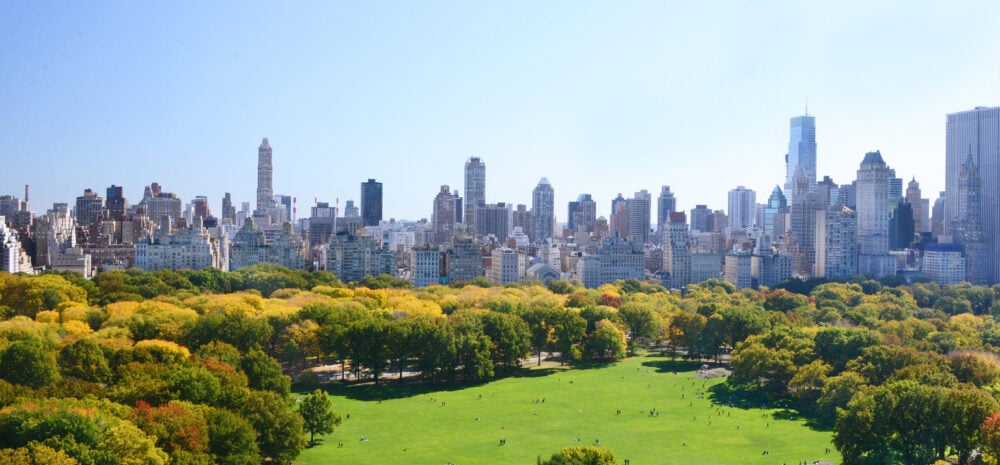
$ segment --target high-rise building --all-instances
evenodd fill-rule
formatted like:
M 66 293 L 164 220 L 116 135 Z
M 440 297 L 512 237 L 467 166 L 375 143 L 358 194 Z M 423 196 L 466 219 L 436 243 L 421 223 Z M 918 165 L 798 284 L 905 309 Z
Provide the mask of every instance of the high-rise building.
M 382 184 L 374 179 L 370 178 L 367 181 L 361 184 L 361 210 L 362 222 L 364 226 L 377 226 L 383 217 L 383 197 Z
M 512 227 L 511 222 L 512 212 L 509 204 L 501 202 L 496 204 L 486 204 L 476 209 L 476 236 L 480 237 L 489 235 L 493 235 L 502 243 L 506 240 L 508 236 L 512 231 Z
M 796 203 L 791 205 L 790 219 L 791 223 L 791 240 L 789 246 L 794 263 L 793 268 L 796 275 L 802 277 L 811 276 L 814 266 L 816 242 L 816 212 L 819 211 L 817 193 L 813 184 L 806 173 L 803 165 L 799 165 L 798 173 L 793 182 L 793 196 L 797 199 Z
M 448 185 L 442 185 L 439 192 L 434 200 L 432 218 L 432 242 L 436 244 L 441 244 L 450 243 L 454 236 L 454 231 L 456 218 L 455 197 L 452 193 Z
M 438 248 L 429 244 L 425 244 L 424 246 L 412 248 L 410 252 L 411 256 L 411 276 L 412 282 L 415 287 L 423 287 L 440 283 L 441 273 L 442 254 Z M 450 197 L 451 192 L 447 192 Z
M 358 281 L 368 275 L 376 276 L 386 269 L 382 253 L 375 238 L 365 235 L 361 235 L 346 231 L 341 231 L 331 237 L 327 257 L 326 270 L 332 273 L 344 282 Z
M 748 288 L 752 287 L 752 255 L 748 252 L 731 252 L 726 254 L 723 275 L 724 280 L 730 282 L 738 289 Z
M 135 243 L 135 266 L 146 271 L 155 271 L 163 269 L 174 270 L 183 269 L 198 270 L 210 267 L 221 268 L 219 259 L 220 253 L 218 249 L 217 242 L 213 242 L 211 235 L 204 229 L 201 217 L 196 216 L 191 228 L 178 230 L 161 236 L 155 241 L 150 237 Z
M 784 231 L 775 231 L 775 216 L 784 211 L 787 206 L 787 201 L 780 187 L 776 185 L 768 199 L 768 202 L 764 209 L 763 218 L 762 233 L 770 237 L 774 242 L 780 236 L 784 234 Z
M 964 278 L 973 284 L 982 285 L 989 284 L 988 277 L 988 267 L 989 259 L 983 232 L 981 211 L 982 201 L 982 182 L 979 169 L 970 152 L 965 163 L 961 167 L 957 191 L 958 197 L 958 218 L 952 228 L 955 241 L 962 245 L 965 257 L 966 274 Z
M 590 194 L 580 194 L 575 202 L 570 202 L 577 204 L 574 210 L 571 206 L 569 228 L 573 230 L 575 235 L 581 235 L 581 233 L 593 232 L 594 227 L 597 218 L 596 213 L 596 203 Z
M 921 197 L 921 191 L 918 183 L 914 177 L 909 183 L 906 192 L 906 201 L 911 207 L 913 214 L 915 230 L 917 234 L 930 232 L 929 211 L 929 200 Z
M 866 154 L 857 173 L 856 187 L 857 191 L 857 209 L 858 239 L 860 247 L 858 261 L 859 273 L 873 276 L 878 278 L 895 273 L 895 259 L 889 255 L 889 223 L 893 209 L 897 204 L 890 196 L 890 181 L 895 178 L 895 171 L 886 164 L 878 150 Z
M 554 191 L 547 178 L 543 177 L 533 191 L 532 196 L 532 230 L 530 231 L 532 242 L 536 243 L 540 243 L 553 237 L 554 212 Z
M 308 239 L 308 243 L 310 250 L 318 246 L 328 243 L 330 238 L 335 232 L 335 226 L 337 213 L 335 207 L 331 207 L 328 202 L 318 202 L 315 206 L 311 207 L 307 233 Z
M 267 218 L 268 225 L 276 223 L 278 219 L 274 217 L 274 210 L 275 204 L 274 200 L 272 179 L 273 175 L 272 154 L 272 149 L 266 136 L 262 141 L 258 149 L 257 198 L 256 209 L 254 213 L 254 217 L 263 218 Z
M 465 192 L 464 201 L 464 216 L 466 231 L 473 232 L 478 231 L 476 214 L 478 208 L 486 205 L 485 197 L 486 177 L 486 167 L 484 162 L 478 157 L 470 157 L 465 164 L 464 183 Z
M 728 198 L 728 216 L 730 229 L 734 231 L 747 228 L 752 226 L 755 218 L 756 199 L 755 192 L 742 186 L 738 186 L 737 188 L 729 191 Z
M 658 230 L 669 221 L 669 213 L 677 211 L 677 202 L 675 196 L 670 190 L 670 186 L 663 185 L 661 188 L 661 192 L 657 200 L 657 206 L 656 229 Z
M 710 219 L 713 213 L 706 205 L 699 205 L 690 210 L 690 230 L 693 232 L 707 232 L 712 231 L 712 227 L 710 225 Z
M 78 223 L 84 227 L 89 227 L 101 218 L 104 210 L 104 199 L 91 189 L 85 189 L 83 195 L 76 198 L 76 205 L 75 212 Z
M 689 244 L 688 227 L 684 212 L 669 212 L 666 224 L 661 225 L 662 236 L 661 240 L 663 249 L 663 285 L 669 288 L 681 288 L 691 283 L 691 254 Z M 716 278 L 719 273 L 716 269 Z
M 858 229 L 856 212 L 844 206 L 834 206 L 825 211 L 817 212 L 816 229 L 816 239 L 817 243 L 814 276 L 819 278 L 838 279 L 849 279 L 858 273 L 858 248 L 857 235 Z
M 931 232 L 934 237 L 939 237 L 945 235 L 945 205 L 946 191 L 941 191 L 938 198 L 934 202 L 931 212 Z
M 958 244 L 940 244 L 932 243 L 925 245 L 924 252 L 921 263 L 921 270 L 925 277 L 943 286 L 959 284 L 965 280 L 968 267 L 966 263 L 969 257 L 963 255 L 963 247 Z
M 235 224 L 236 220 L 236 210 L 230 193 L 226 192 L 223 198 L 222 203 L 222 215 L 223 223 Z
M 642 245 L 648 242 L 651 220 L 651 194 L 644 189 L 635 193 L 632 198 L 626 200 L 628 217 L 628 233 L 627 238 L 630 243 Z
M 108 211 L 108 215 L 110 219 L 118 221 L 123 220 L 128 210 L 128 203 L 123 194 L 123 190 L 122 186 L 112 185 L 106 189 L 106 207 Z
M 790 139 L 788 151 L 786 155 L 786 173 L 785 192 L 789 205 L 795 205 L 795 199 L 793 193 L 796 173 L 801 165 L 805 175 L 809 180 L 809 184 L 815 190 L 817 167 L 816 169 L 817 153 L 815 117 L 807 115 L 791 118 L 790 123 Z
M 626 199 L 619 193 L 616 198 L 612 200 L 611 207 L 611 212 L 609 222 L 610 235 L 614 237 L 625 238 L 629 235 L 628 226 L 628 211 Z
M 577 264 L 577 277 L 586 288 L 596 288 L 605 283 L 627 279 L 637 279 L 641 280 L 645 278 L 644 265 L 645 255 L 641 244 L 635 244 L 617 237 L 608 237 L 603 239 L 597 250 L 596 255 L 589 255 L 581 257 Z
M 518 251 L 505 247 L 493 249 L 490 268 L 486 272 L 487 279 L 490 283 L 497 284 L 519 283 L 524 281 L 526 270 L 526 256 Z
M 349 218 L 360 218 L 361 216 L 360 209 L 358 208 L 353 200 L 348 200 L 345 202 L 344 213 L 344 217 Z
M 522 233 L 528 237 L 528 238 L 533 237 L 533 231 L 534 227 L 532 211 L 528 210 L 526 205 L 522 204 L 517 204 L 512 212 L 510 225 L 512 230 L 517 228 L 521 228 Z
M 456 215 L 455 220 L 456 223 L 463 223 L 464 204 L 463 199 L 460 195 L 459 190 L 455 189 L 453 196 L 454 196 L 455 210 Z
M 0 272 L 15 273 L 20 272 L 20 259 L 21 251 L 17 233 L 14 229 L 7 226 L 5 217 L 0 215 Z
M 946 172 L 945 220 L 943 225 L 946 234 L 955 235 L 953 229 L 959 219 L 959 203 L 962 197 L 958 194 L 961 169 L 970 152 L 974 163 L 978 167 L 980 180 L 980 219 L 985 248 L 984 277 L 987 283 L 1000 283 L 1000 217 L 997 213 L 1000 209 L 1000 107 L 978 107 L 972 110 L 947 115 L 946 132 Z
M 294 223 L 293 212 L 294 208 L 293 204 L 294 200 L 292 196 L 279 194 L 274 196 L 275 205 L 279 208 L 281 214 L 279 220 L 280 223 L 288 222 L 290 223 Z
M 208 199 L 206 196 L 196 196 L 192 202 L 193 210 L 193 216 L 198 217 L 204 219 L 211 217 L 210 207 Z

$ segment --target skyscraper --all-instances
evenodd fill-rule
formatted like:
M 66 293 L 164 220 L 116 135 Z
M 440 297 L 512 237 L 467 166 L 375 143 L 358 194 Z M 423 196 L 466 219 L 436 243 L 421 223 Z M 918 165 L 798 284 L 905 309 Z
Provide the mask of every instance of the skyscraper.
M 236 210 L 232 200 L 231 194 L 227 191 L 224 195 L 222 202 L 222 217 L 223 223 L 231 224 L 235 224 L 236 220 Z
M 858 273 L 857 217 L 855 212 L 844 206 L 835 206 L 823 211 L 817 212 L 816 229 L 816 254 L 814 276 L 823 278 L 838 279 L 849 279 Z
M 930 231 L 929 214 L 929 200 L 921 197 L 921 191 L 918 183 L 914 177 L 909 183 L 906 192 L 906 202 L 909 203 L 912 209 L 915 226 L 915 230 L 917 234 L 925 233 Z
M 787 201 L 780 187 L 776 185 L 768 199 L 767 205 L 764 209 L 762 231 L 766 235 L 770 237 L 773 242 L 780 236 L 784 234 L 784 231 L 775 231 L 775 216 L 784 211 L 787 206 Z
M 479 157 L 470 157 L 465 165 L 464 188 L 465 186 L 464 207 L 465 211 L 464 216 L 466 231 L 471 233 L 477 231 L 476 210 L 486 204 L 485 197 L 486 166 Z
M 956 242 L 962 244 L 965 255 L 965 279 L 974 284 L 981 285 L 988 284 L 988 260 L 982 228 L 981 201 L 981 179 L 978 167 L 974 161 L 970 150 L 967 160 L 961 167 L 958 186 L 958 218 L 953 228 L 953 232 Z
M 661 224 L 663 252 L 663 262 L 662 266 L 664 274 L 663 285 L 669 288 L 681 288 L 691 283 L 691 255 L 689 245 L 689 233 L 684 212 L 672 212 L 668 214 L 667 223 Z
M 570 228 L 574 230 L 574 234 L 578 235 L 582 232 L 593 232 L 594 226 L 596 222 L 596 203 L 590 194 L 580 194 L 576 200 L 577 208 L 571 213 L 571 217 L 572 224 Z
M 954 229 L 959 219 L 959 203 L 961 199 L 959 192 L 959 181 L 962 165 L 967 160 L 970 153 L 974 164 L 978 167 L 980 182 L 980 219 L 985 250 L 984 279 L 989 283 L 1000 283 L 1000 217 L 997 213 L 1000 209 L 1000 107 L 978 107 L 973 110 L 955 113 L 947 115 L 946 132 L 946 176 L 945 215 L 944 226 L 946 234 L 955 235 Z
M 693 232 L 708 232 L 712 230 L 709 223 L 713 213 L 706 205 L 699 204 L 694 208 L 690 210 L 690 230 Z
M 793 192 L 794 188 L 794 179 L 799 166 L 802 166 L 811 186 L 816 186 L 816 163 L 817 153 L 815 117 L 807 115 L 791 118 L 790 123 L 790 139 L 788 151 L 786 155 L 786 173 L 785 192 L 789 206 L 796 204 Z
M 895 177 L 895 171 L 888 167 L 878 150 L 866 154 L 857 172 L 856 191 L 858 238 L 860 247 L 858 263 L 859 273 L 871 275 L 880 278 L 895 272 L 894 259 L 888 255 L 889 247 L 889 220 L 895 204 L 890 197 L 891 180 Z
M 735 189 L 729 191 L 728 198 L 728 211 L 729 225 L 732 230 L 743 229 L 752 226 L 755 219 L 756 198 L 754 190 L 747 189 L 743 186 L 739 186 Z
M 111 185 L 106 191 L 106 206 L 110 219 L 121 221 L 125 216 L 128 208 L 128 204 L 127 200 L 124 196 L 122 186 Z
M 611 212 L 609 222 L 610 236 L 614 237 L 625 238 L 628 234 L 628 221 L 627 202 L 620 192 L 616 198 L 612 200 L 611 207 Z
M 657 201 L 657 218 L 656 229 L 658 230 L 669 221 L 669 213 L 677 211 L 676 199 L 674 195 L 670 190 L 670 186 L 665 185 L 661 187 L 661 192 Z
M 268 218 L 269 222 L 273 223 L 277 219 L 273 218 L 272 211 L 274 206 L 272 177 L 273 173 L 272 158 L 272 149 L 266 136 L 262 141 L 258 149 L 257 203 L 254 214 L 255 217 Z
M 642 245 L 648 242 L 651 219 L 651 194 L 644 189 L 635 193 L 633 198 L 627 199 L 628 221 L 628 233 L 627 237 L 628 241 L 634 244 Z
M 383 217 L 382 198 L 383 200 L 382 189 L 382 184 L 374 179 L 370 178 L 367 181 L 361 184 L 361 213 L 363 226 L 378 226 Z
M 455 208 L 455 196 L 452 194 L 448 185 L 442 185 L 440 191 L 434 199 L 432 219 L 432 223 L 433 235 L 432 239 L 435 244 L 451 243 L 454 236 L 454 227 L 456 219 Z
M 531 240 L 536 243 L 540 243 L 553 237 L 554 209 L 554 191 L 547 178 L 543 177 L 533 191 L 532 198 L 532 217 L 533 223 Z
M 96 192 L 90 189 L 85 189 L 83 195 L 76 198 L 76 207 L 75 212 L 77 221 L 81 226 L 88 227 L 101 218 L 105 203 L 103 198 L 99 196 Z

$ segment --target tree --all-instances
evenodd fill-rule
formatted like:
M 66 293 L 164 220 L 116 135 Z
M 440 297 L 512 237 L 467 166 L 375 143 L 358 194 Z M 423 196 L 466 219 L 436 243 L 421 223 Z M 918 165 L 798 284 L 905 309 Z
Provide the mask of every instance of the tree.
M 708 320 L 706 317 L 697 313 L 682 311 L 672 317 L 669 329 L 668 336 L 671 345 L 686 350 L 688 358 L 696 358 L 700 361 L 701 355 L 699 348 L 699 342 L 701 338 L 702 332 Z
M 768 392 L 778 394 L 784 393 L 787 388 L 788 383 L 795 374 L 795 367 L 792 352 L 786 349 L 771 349 L 756 340 L 751 339 L 740 344 L 734 352 L 731 361 L 733 371 L 729 381 L 735 384 L 750 385 L 759 388 L 767 387 Z
M 299 412 L 303 419 L 304 431 L 310 434 L 309 441 L 310 445 L 315 444 L 314 436 L 317 434 L 326 434 L 334 432 L 334 427 L 340 425 L 342 421 L 341 415 L 332 409 L 332 403 L 328 395 L 320 389 L 317 389 L 313 392 L 303 397 L 299 405 Z
M 55 355 L 37 339 L 30 338 L 14 342 L 0 357 L 0 376 L 12 383 L 38 388 L 55 383 L 60 377 Z
M 519 316 L 494 312 L 489 312 L 482 315 L 483 329 L 484 334 L 490 338 L 493 347 L 492 354 L 495 370 L 508 372 L 519 367 L 521 359 L 530 355 L 531 344 L 530 339 L 531 335 L 528 325 Z
M 586 354 L 602 361 L 616 361 L 624 358 L 626 345 L 624 333 L 608 320 L 603 320 L 597 324 L 597 329 L 589 335 L 585 346 Z
M 257 434 L 250 422 L 238 415 L 227 410 L 208 408 L 205 414 L 209 427 L 209 449 L 219 465 L 257 465 L 261 463 L 258 446 L 256 440 Z
M 248 378 L 249 387 L 253 389 L 266 390 L 274 392 L 284 396 L 289 395 L 291 380 L 283 374 L 280 364 L 261 350 L 252 350 L 243 357 L 241 365 Z
M 256 443 L 263 461 L 289 461 L 297 457 L 306 443 L 304 435 L 303 419 L 299 413 L 293 410 L 288 400 L 284 397 L 269 391 L 252 391 L 245 402 L 240 408 L 240 414 L 250 422 L 257 434 Z
M 81 339 L 62 348 L 59 353 L 58 360 L 59 367 L 64 375 L 81 379 L 86 381 L 97 382 L 107 381 L 112 374 L 103 351 L 98 344 L 88 339 Z
M 608 449 L 599 447 L 587 446 L 585 447 L 567 447 L 562 449 L 548 460 L 543 460 L 539 457 L 537 464 L 540 465 L 617 465 L 617 461 L 612 451 Z
M 649 306 L 629 302 L 620 307 L 618 313 L 618 318 L 627 330 L 630 337 L 628 339 L 628 348 L 631 353 L 634 353 L 635 345 L 639 340 L 656 338 L 659 332 L 659 322 L 655 314 Z
M 960 465 L 965 465 L 968 461 L 971 453 L 983 443 L 981 432 L 981 427 L 990 415 L 996 411 L 998 407 L 997 403 L 989 394 L 982 390 L 969 388 L 960 388 L 958 389 L 950 389 L 945 393 L 942 410 L 947 437 L 946 443 L 957 452 Z

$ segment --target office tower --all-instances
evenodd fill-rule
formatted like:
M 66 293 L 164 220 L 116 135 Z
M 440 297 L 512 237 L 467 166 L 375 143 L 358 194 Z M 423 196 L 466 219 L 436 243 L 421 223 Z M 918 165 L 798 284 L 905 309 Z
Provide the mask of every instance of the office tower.
M 474 238 L 470 237 L 455 238 L 452 246 L 446 251 L 446 258 L 447 274 L 449 281 L 453 282 L 460 281 L 469 281 L 473 279 L 484 275 L 483 261 L 481 249 Z
M 894 207 L 891 214 L 889 224 L 889 240 L 890 250 L 903 250 L 909 248 L 915 239 L 915 224 L 913 216 L 913 212 L 910 204 L 904 201 L 899 201 Z
M 347 200 L 345 204 L 344 213 L 344 217 L 349 218 L 360 218 L 361 216 L 360 210 L 355 204 L 354 200 Z
M 464 203 L 464 217 L 466 229 L 468 232 L 478 231 L 476 214 L 478 208 L 486 205 L 485 196 L 486 166 L 479 157 L 470 157 L 465 164 L 464 185 L 465 190 Z
M 738 186 L 737 188 L 729 191 L 728 198 L 728 212 L 729 226 L 733 231 L 746 228 L 753 226 L 755 215 L 756 199 L 754 190 L 747 189 L 743 186 Z
M 203 219 L 208 218 L 211 216 L 210 208 L 208 200 L 206 196 L 196 196 L 192 202 L 193 210 L 193 217 L 199 217 Z
M 989 259 L 983 232 L 981 211 L 982 205 L 982 180 L 979 169 L 970 151 L 966 161 L 960 169 L 957 191 L 958 201 L 958 213 L 956 223 L 951 227 L 956 242 L 962 245 L 965 255 L 966 274 L 964 278 L 973 284 L 982 285 L 989 284 Z
M 656 229 L 658 230 L 669 221 L 669 213 L 677 211 L 676 199 L 669 186 L 665 185 L 661 187 L 661 192 L 657 200 L 657 206 Z
M 534 226 L 533 221 L 532 211 L 528 210 L 526 205 L 522 204 L 517 204 L 511 215 L 511 221 L 510 225 L 512 230 L 515 228 L 521 228 L 522 233 L 529 237 L 533 237 L 533 230 Z
M 455 208 L 455 223 L 463 223 L 464 204 L 463 199 L 460 195 L 458 190 L 456 189 L 453 194 L 454 198 Z
M 628 217 L 628 235 L 626 236 L 629 242 L 641 245 L 648 242 L 651 220 L 651 196 L 649 192 L 644 189 L 635 193 L 634 197 L 626 200 Z
M 945 205 L 946 191 L 941 191 L 938 198 L 934 202 L 931 212 L 931 232 L 934 237 L 939 237 L 945 234 Z
M 106 189 L 106 206 L 108 213 L 110 219 L 119 221 L 124 218 L 128 209 L 128 203 L 123 194 L 123 190 L 122 186 L 112 185 Z
M 814 277 L 833 279 L 848 279 L 858 274 L 858 248 L 857 235 L 858 229 L 856 212 L 844 206 L 833 206 L 826 210 L 817 212 L 816 229 L 815 237 L 817 242 Z
M 442 185 L 439 192 L 434 200 L 432 218 L 432 242 L 436 244 L 443 244 L 453 242 L 456 215 L 455 196 L 452 194 L 448 185 Z
M 567 229 L 575 230 L 575 217 L 576 213 L 579 208 L 579 200 L 574 201 L 570 201 L 568 204 L 567 213 Z
M 596 203 L 590 194 L 580 194 L 575 202 L 570 202 L 577 204 L 576 209 L 570 212 L 571 220 L 571 224 L 570 229 L 574 230 L 574 234 L 581 235 L 581 233 L 593 232 L 595 224 L 597 219 L 596 214 Z
M 331 236 L 335 231 L 336 221 L 336 209 L 330 206 L 328 202 L 317 202 L 316 206 L 311 207 L 307 233 L 308 239 L 308 243 L 310 250 L 320 245 L 328 243 Z
M 228 192 L 226 192 L 223 198 L 222 203 L 222 218 L 224 223 L 235 224 L 236 220 L 236 210 L 232 200 L 231 194 Z
M 790 139 L 788 151 L 786 155 L 786 179 L 784 191 L 789 205 L 795 205 L 795 199 L 793 193 L 795 176 L 801 165 L 812 189 L 815 190 L 817 149 L 816 138 L 815 117 L 807 115 L 791 118 L 790 123 Z
M 817 194 L 806 173 L 803 165 L 799 165 L 799 171 L 794 180 L 793 187 L 793 195 L 798 201 L 790 207 L 791 213 L 790 217 L 791 223 L 791 242 L 789 247 L 794 263 L 794 273 L 798 276 L 806 277 L 812 275 L 815 256 L 816 211 L 819 211 L 818 205 Z
M 838 205 L 839 201 L 839 186 L 828 176 L 824 176 L 823 179 L 817 182 L 817 205 L 820 210 L 826 210 L 832 205 Z
M 382 198 L 383 200 L 382 184 L 370 178 L 367 181 L 361 184 L 361 208 L 362 224 L 365 226 L 377 226 L 383 217 Z
M 661 225 L 663 254 L 663 277 L 662 282 L 665 287 L 678 289 L 691 283 L 691 268 L 692 268 L 688 228 L 684 212 L 669 212 L 666 223 Z M 715 277 L 719 274 L 717 269 Z
M 512 213 L 509 204 L 502 203 L 488 204 L 478 207 L 475 214 L 477 219 L 475 232 L 477 237 L 493 235 L 502 243 L 506 240 L 512 229 L 511 222 Z
M 286 222 L 293 223 L 293 197 L 288 195 L 279 195 L 274 196 L 275 205 L 281 212 L 279 222 Z
M 895 178 L 895 172 L 887 166 L 879 151 L 866 153 L 857 173 L 856 187 L 858 238 L 860 246 L 858 264 L 858 272 L 878 278 L 895 273 L 895 261 L 889 254 L 889 222 L 891 213 L 895 205 L 890 198 L 890 180 Z
M 690 228 L 691 232 L 708 232 L 712 230 L 710 224 L 710 219 L 713 213 L 706 205 L 699 205 L 690 210 Z
M 258 149 L 257 197 L 256 209 L 254 213 L 254 217 L 267 218 L 269 225 L 277 222 L 273 214 L 274 206 L 274 200 L 272 178 L 273 174 L 272 157 L 272 149 L 266 137 L 264 137 Z
M 918 183 L 914 177 L 909 183 L 906 192 L 906 201 L 912 209 L 915 226 L 915 233 L 920 234 L 930 231 L 929 216 L 929 200 L 921 197 L 921 191 Z
M 946 132 L 946 172 L 945 218 L 944 225 L 945 233 L 954 236 L 954 228 L 959 220 L 959 204 L 961 197 L 958 193 L 962 165 L 968 158 L 970 152 L 974 163 L 978 169 L 980 181 L 980 217 L 985 253 L 983 277 L 989 283 L 1000 283 L 1000 217 L 997 213 L 1000 209 L 1000 107 L 978 107 L 972 110 L 947 115 Z
M 543 177 L 533 191 L 532 198 L 532 225 L 531 238 L 533 243 L 540 243 L 553 237 L 554 209 L 554 191 L 547 178 Z
M 779 236 L 783 235 L 784 231 L 775 231 L 775 216 L 784 211 L 787 206 L 786 198 L 779 186 L 775 186 L 764 209 L 763 218 L 762 233 L 770 237 L 772 241 L 776 241 Z M 706 207 L 704 215 L 708 213 Z
M 611 207 L 611 212 L 609 220 L 610 235 L 614 237 L 626 238 L 628 234 L 628 215 L 627 202 L 620 192 L 616 198 L 612 200 Z
M 76 198 L 76 205 L 75 212 L 78 223 L 84 227 L 88 227 L 101 218 L 104 208 L 104 199 L 94 191 L 88 188 L 84 191 L 83 195 Z

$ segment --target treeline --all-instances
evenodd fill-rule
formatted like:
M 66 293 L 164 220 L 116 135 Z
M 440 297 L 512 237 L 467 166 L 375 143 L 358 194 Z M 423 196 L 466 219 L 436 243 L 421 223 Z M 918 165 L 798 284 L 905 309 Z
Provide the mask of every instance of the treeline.
M 805 292 L 736 290 L 731 284 L 713 279 L 692 287 L 683 296 L 657 285 L 629 279 L 589 290 L 565 281 L 491 287 L 483 281 L 416 289 L 387 275 L 345 285 L 330 273 L 290 271 L 270 264 L 235 271 L 112 271 L 86 281 L 74 273 L 0 276 L 0 457 L 27 457 L 42 464 L 65 456 L 66 463 L 123 463 L 121 457 L 137 457 L 133 463 L 254 463 L 293 459 L 304 445 L 302 418 L 289 398 L 289 375 L 315 383 L 315 365 L 332 365 L 337 377 L 376 382 L 406 377 L 429 384 L 485 382 L 517 371 L 527 361 L 538 364 L 547 352 L 566 365 L 604 363 L 620 359 L 640 345 L 661 345 L 696 360 L 732 361 L 731 384 L 777 401 L 792 402 L 805 414 L 833 426 L 838 448 L 849 463 L 918 463 L 943 456 L 968 461 L 971 452 L 995 453 L 991 424 L 1000 424 L 994 397 L 1000 372 L 993 354 L 1000 343 L 998 288 L 920 284 L 890 287 L 864 278 L 850 283 L 786 283 Z M 918 405 L 927 406 L 912 417 L 923 429 L 893 414 L 899 405 Z

